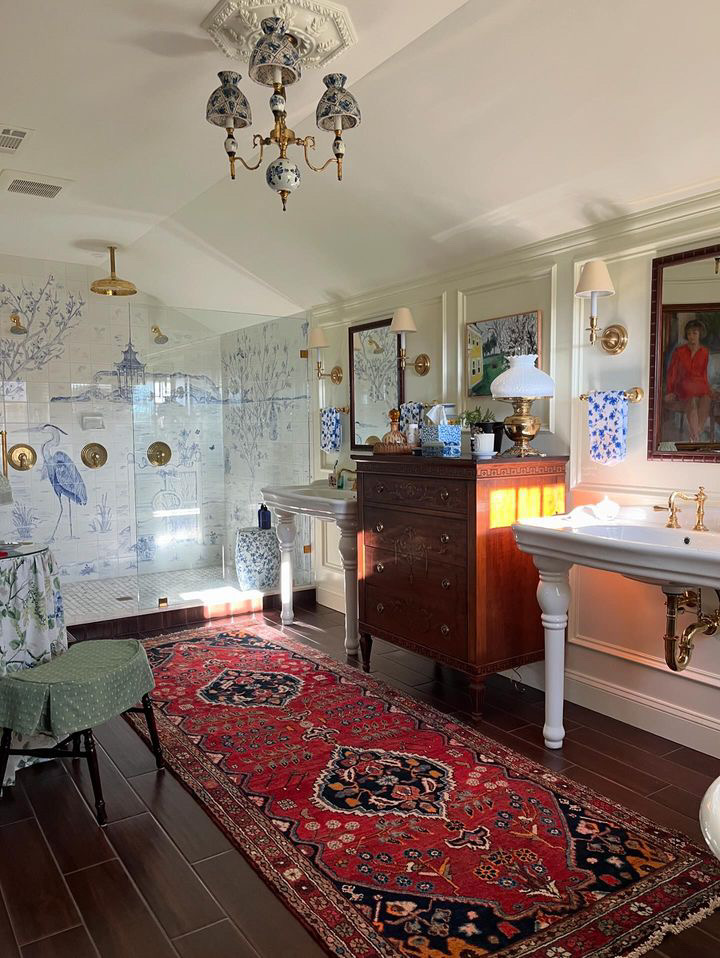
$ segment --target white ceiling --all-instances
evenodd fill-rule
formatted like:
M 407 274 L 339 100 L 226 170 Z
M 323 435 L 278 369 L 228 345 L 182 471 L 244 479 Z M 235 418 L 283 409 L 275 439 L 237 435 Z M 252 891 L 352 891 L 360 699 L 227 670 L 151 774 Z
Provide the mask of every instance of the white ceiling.
M 332 65 L 348 74 L 363 111 L 363 126 L 348 132 L 344 181 L 307 171 L 285 214 L 261 174 L 240 171 L 234 184 L 227 175 L 221 132 L 204 122 L 204 106 L 218 71 L 230 65 L 199 27 L 213 0 L 66 0 L 61 4 L 13 3 L 3 18 L 0 124 L 28 126 L 37 131 L 15 156 L 0 155 L 0 166 L 72 179 L 74 183 L 54 201 L 0 194 L 0 252 L 104 266 L 92 250 L 111 240 L 125 246 L 118 269 L 146 291 L 175 306 L 278 314 L 454 266 L 720 185 L 720 141 L 714 75 L 720 6 L 715 0 L 684 0 L 681 17 L 675 0 L 397 0 L 348 0 L 359 43 Z M 322 87 L 320 74 L 307 70 L 300 84 L 288 88 L 292 124 L 299 134 L 318 133 L 319 152 L 330 154 L 330 137 L 315 130 L 311 115 Z M 270 127 L 266 89 L 244 79 L 241 86 L 252 102 L 256 132 Z M 238 137 L 247 157 L 251 133 Z

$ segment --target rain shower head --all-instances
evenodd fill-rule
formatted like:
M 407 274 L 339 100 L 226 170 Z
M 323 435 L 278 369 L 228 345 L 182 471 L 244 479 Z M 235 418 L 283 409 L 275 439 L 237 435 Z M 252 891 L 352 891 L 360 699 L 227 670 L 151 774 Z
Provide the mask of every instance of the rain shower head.
M 15 313 L 10 316 L 11 327 L 10 332 L 17 335 L 23 335 L 27 334 L 28 330 L 23 324 L 18 314 Z
M 108 249 L 110 253 L 110 276 L 93 282 L 90 287 L 91 291 L 102 295 L 113 296 L 122 296 L 133 295 L 137 293 L 137 289 L 132 282 L 118 278 L 115 269 L 115 253 L 117 248 L 109 245 Z
M 168 341 L 168 336 L 163 333 L 159 326 L 155 325 L 151 326 L 151 331 L 154 336 L 154 343 L 160 345 L 166 344 Z

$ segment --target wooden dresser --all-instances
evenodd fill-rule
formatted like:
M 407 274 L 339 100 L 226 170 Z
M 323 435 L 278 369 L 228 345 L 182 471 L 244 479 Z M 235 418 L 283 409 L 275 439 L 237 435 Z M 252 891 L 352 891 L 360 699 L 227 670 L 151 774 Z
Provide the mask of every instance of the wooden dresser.
M 564 513 L 566 457 L 513 459 L 478 462 L 468 457 L 452 459 L 386 455 L 358 458 L 358 546 L 359 624 L 364 667 L 368 670 L 373 635 L 469 673 L 473 715 L 480 716 L 485 675 L 544 658 L 542 624 L 535 595 L 538 577 L 531 558 L 516 548 L 510 527 L 516 519 Z

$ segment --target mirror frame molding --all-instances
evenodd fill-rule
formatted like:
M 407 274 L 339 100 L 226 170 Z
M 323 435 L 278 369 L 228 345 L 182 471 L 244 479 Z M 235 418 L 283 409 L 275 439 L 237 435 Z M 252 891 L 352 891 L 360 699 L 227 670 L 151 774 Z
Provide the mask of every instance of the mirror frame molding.
M 650 346 L 647 451 L 647 460 L 698 462 L 703 463 L 720 462 L 720 451 L 711 453 L 658 451 L 656 447 L 660 434 L 662 407 L 662 398 L 659 394 L 662 377 L 662 343 L 661 339 L 663 271 L 666 267 L 702 259 L 712 259 L 720 254 L 720 244 L 713 245 L 661 256 L 652 260 L 651 289 Z
M 392 318 L 387 318 L 363 324 L 348 327 L 348 340 L 350 411 L 349 417 L 350 421 L 350 446 L 352 452 L 372 452 L 372 445 L 355 443 L 355 406 L 354 393 L 355 381 L 353 335 L 357 332 L 391 326 Z M 396 334 L 397 365 L 398 371 L 398 404 L 405 402 L 405 380 L 404 371 L 400 369 L 400 334 Z

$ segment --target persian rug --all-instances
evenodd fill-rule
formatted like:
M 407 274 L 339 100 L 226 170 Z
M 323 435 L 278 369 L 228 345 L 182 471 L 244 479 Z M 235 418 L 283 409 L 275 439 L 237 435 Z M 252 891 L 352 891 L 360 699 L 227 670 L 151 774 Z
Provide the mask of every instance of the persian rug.
M 634 958 L 653 948 L 667 934 L 691 926 L 720 906 L 720 862 L 679 834 L 672 833 L 503 747 L 465 725 L 265 625 L 255 624 L 224 631 L 207 627 L 145 642 L 156 680 L 154 699 L 159 731 L 170 767 L 281 899 L 331 955 L 347 958 L 475 958 L 494 954 L 506 958 Z M 143 721 L 129 716 L 139 733 Z

